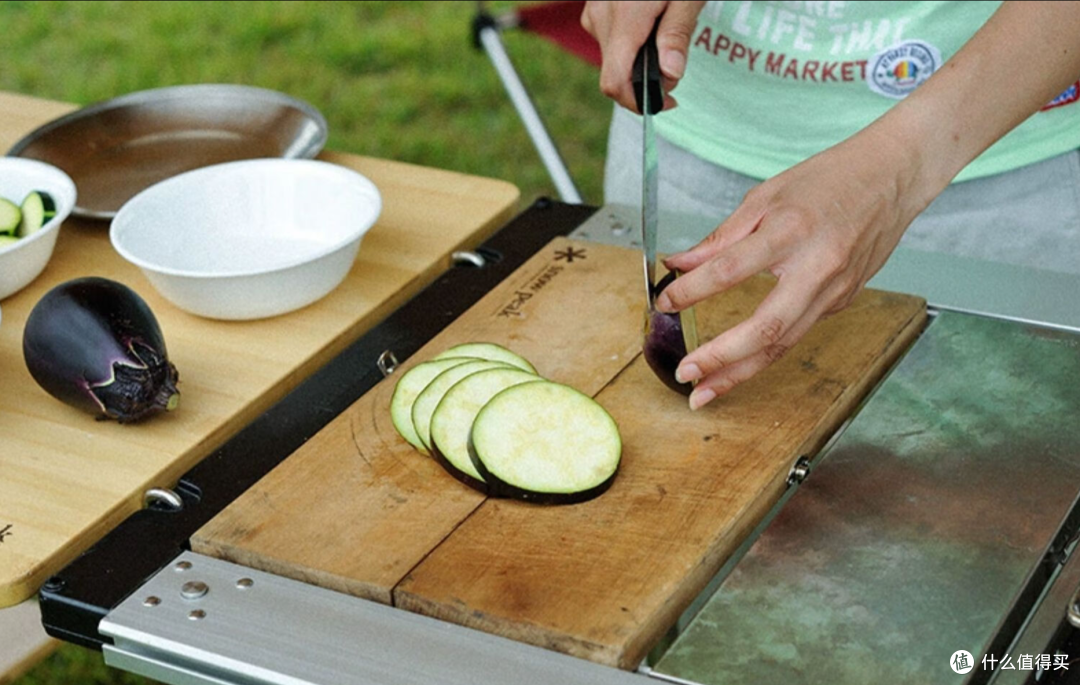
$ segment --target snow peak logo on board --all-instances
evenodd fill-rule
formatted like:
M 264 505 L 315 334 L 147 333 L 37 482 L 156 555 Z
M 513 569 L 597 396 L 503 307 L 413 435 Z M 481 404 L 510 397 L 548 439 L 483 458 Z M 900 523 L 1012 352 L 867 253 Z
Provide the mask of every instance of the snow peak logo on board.
M 561 262 L 569 263 L 586 258 L 586 250 L 582 248 L 569 247 L 555 251 L 554 261 L 527 279 L 527 285 L 514 291 L 512 298 L 496 312 L 499 317 L 520 317 L 524 304 L 553 280 L 559 274 L 565 270 L 565 266 L 554 262 Z
M 0 544 L 4 543 L 7 537 L 12 536 L 12 524 L 8 524 L 0 527 Z

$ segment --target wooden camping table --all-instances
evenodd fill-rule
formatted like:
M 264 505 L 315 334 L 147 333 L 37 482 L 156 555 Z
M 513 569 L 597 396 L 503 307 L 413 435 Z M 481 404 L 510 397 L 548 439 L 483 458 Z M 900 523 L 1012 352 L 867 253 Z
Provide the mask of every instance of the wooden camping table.
M 162 299 L 138 270 L 112 251 L 104 222 L 70 219 L 63 225 L 52 261 L 32 285 L 0 302 L 0 492 L 0 529 L 7 531 L 0 546 L 0 608 L 16 605 L 33 595 L 43 581 L 141 506 L 148 488 L 170 486 L 176 478 L 451 265 L 451 253 L 477 245 L 515 213 L 520 191 L 506 182 L 367 157 L 325 151 L 319 158 L 357 170 L 371 179 L 383 193 L 383 213 L 364 241 L 356 263 L 344 282 L 326 298 L 299 311 L 257 322 L 220 322 L 189 315 Z M 171 356 L 180 372 L 182 401 L 179 411 L 145 424 L 122 426 L 112 422 L 98 422 L 52 399 L 33 382 L 21 357 L 21 329 L 32 307 L 51 286 L 86 274 L 105 276 L 126 283 L 145 298 L 161 323 Z M 71 104 L 0 92 L 0 149 L 7 149 L 37 126 L 75 109 Z M 4 610 L 0 629 L 21 632 L 15 610 Z M 19 650 L 12 663 L 33 649 Z
M 437 618 L 441 636 L 448 621 L 621 669 L 633 668 L 783 492 L 790 466 L 800 454 L 813 454 L 850 414 L 920 331 L 927 312 L 922 299 L 879 290 L 865 291 L 849 310 L 825 321 L 768 371 L 702 412 L 688 413 L 682 399 L 662 389 L 640 358 L 640 253 L 624 248 L 557 237 L 403 362 L 402 370 L 455 343 L 482 338 L 509 345 L 531 359 L 543 375 L 592 393 L 618 420 L 624 443 L 622 470 L 610 491 L 583 505 L 548 508 L 486 498 L 455 481 L 397 437 L 385 411 L 394 378 L 376 384 L 189 538 L 200 559 L 234 562 L 253 577 L 329 590 L 333 607 L 353 601 L 342 593 Z M 704 338 L 747 316 L 771 285 L 760 277 L 698 309 Z M 400 166 L 363 159 L 376 183 L 403 178 L 380 170 Z M 62 410 L 30 398 L 19 415 Z M 409 660 L 424 661 L 433 645 L 405 647 Z M 466 178 L 478 192 L 504 186 Z M 505 217 L 512 200 L 484 216 Z M 92 227 L 76 227 L 71 233 L 93 237 Z M 319 613 L 308 627 L 319 628 L 328 615 Z M 484 678 L 446 682 L 497 681 L 487 672 Z M 138 445 L 153 457 L 153 441 Z M 169 311 L 166 334 L 179 314 Z M 343 653 L 361 648 L 346 639 Z M 926 280 L 922 272 L 899 285 Z M 403 300 L 388 294 L 391 309 Z M 168 567 L 159 575 L 180 577 Z M 138 606 L 146 595 L 131 595 Z
M 542 249 L 406 362 L 407 366 L 463 340 L 486 339 L 509 346 L 530 358 L 543 375 L 593 394 L 618 420 L 624 439 L 623 470 L 608 493 L 582 506 L 541 508 L 485 498 L 451 478 L 396 437 L 385 408 L 394 379 L 379 383 L 191 538 L 195 551 L 620 668 L 634 668 L 779 497 L 795 460 L 821 446 L 918 334 L 927 311 L 921 298 L 867 290 L 849 310 L 819 325 L 798 348 L 757 379 L 707 410 L 693 413 L 651 375 L 639 353 L 641 328 L 640 252 L 559 238 Z M 30 287 L 6 300 L 0 339 L 0 431 L 5 448 L 0 451 L 0 513 L 16 532 L 0 549 L 0 604 L 12 605 L 31 595 L 50 574 L 139 508 L 147 488 L 168 485 L 448 266 L 451 251 L 476 245 L 512 214 L 519 193 L 509 184 L 392 162 L 328 153 L 322 158 L 349 166 L 372 178 L 384 193 L 384 211 L 346 282 L 327 298 L 299 312 L 258 322 L 215 322 L 184 314 L 159 297 L 138 272 L 112 252 L 102 223 L 66 221 L 52 263 Z M 22 365 L 18 333 L 34 302 L 53 284 L 88 273 L 110 276 L 133 286 L 157 313 L 182 380 L 183 404 L 178 412 L 135 427 L 93 421 L 40 392 Z M 0 145 L 7 146 L 38 124 L 72 109 L 69 105 L 0 94 Z M 752 311 L 771 285 L 758 277 L 698 310 L 704 336 L 714 335 Z

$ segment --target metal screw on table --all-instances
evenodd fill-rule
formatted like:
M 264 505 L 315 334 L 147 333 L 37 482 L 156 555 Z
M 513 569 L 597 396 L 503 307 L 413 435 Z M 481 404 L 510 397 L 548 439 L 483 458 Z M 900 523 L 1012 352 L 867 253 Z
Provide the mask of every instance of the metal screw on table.
M 1068 607 L 1066 614 L 1067 621 L 1074 627 L 1080 628 L 1080 593 L 1076 596 L 1074 596 Z
M 155 508 L 170 511 L 179 511 L 183 509 L 183 499 L 175 492 L 166 488 L 151 488 L 144 493 L 143 504 L 144 508 Z
M 192 568 L 191 562 L 185 561 L 179 561 L 174 567 L 177 572 L 182 572 L 188 570 Z
M 236 586 L 238 589 L 245 590 L 251 588 L 255 582 L 250 578 L 241 578 L 236 582 Z
M 789 486 L 800 484 L 806 480 L 810 472 L 810 461 L 808 457 L 804 456 L 800 456 L 790 470 L 787 482 Z
M 156 596 L 147 596 L 143 601 L 143 605 L 149 607 L 154 607 L 158 606 L 161 602 L 160 598 Z
M 202 610 L 192 610 L 188 616 L 189 620 L 200 620 L 206 617 L 206 612 Z
M 477 268 L 481 268 L 485 266 L 487 262 L 483 255 L 478 252 L 472 251 L 454 251 L 450 257 L 454 265 L 470 265 Z
M 183 584 L 181 588 L 181 595 L 184 599 L 191 600 L 199 599 L 207 594 L 209 590 L 208 585 L 201 581 L 190 581 Z

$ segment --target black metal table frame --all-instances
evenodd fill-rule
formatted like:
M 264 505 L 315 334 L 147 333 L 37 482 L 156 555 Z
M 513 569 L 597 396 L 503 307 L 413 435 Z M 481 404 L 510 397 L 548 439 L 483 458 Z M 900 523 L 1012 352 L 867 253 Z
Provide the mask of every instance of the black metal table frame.
M 118 604 L 188 547 L 190 536 L 383 378 L 379 361 L 387 351 L 403 362 L 556 236 L 567 235 L 596 211 L 595 207 L 539 199 L 474 251 L 483 257 L 483 266 L 456 264 L 396 311 L 370 330 L 181 477 L 172 489 L 183 502 L 178 508 L 156 503 L 134 513 L 44 584 L 39 594 L 43 625 L 51 637 L 98 650 L 110 639 L 100 634 L 97 624 Z

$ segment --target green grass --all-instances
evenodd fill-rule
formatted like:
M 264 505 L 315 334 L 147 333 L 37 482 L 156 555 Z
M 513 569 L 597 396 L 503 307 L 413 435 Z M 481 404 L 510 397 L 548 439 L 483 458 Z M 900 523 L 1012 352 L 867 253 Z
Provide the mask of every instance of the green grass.
M 522 207 L 538 197 L 557 194 L 486 56 L 471 46 L 470 28 L 474 2 L 29 2 L 0 1 L 0 89 L 85 105 L 137 90 L 188 83 L 239 83 L 278 90 L 310 102 L 326 116 L 330 129 L 327 148 L 507 180 L 522 189 Z M 602 168 L 611 104 L 598 93 L 596 70 L 534 36 L 508 33 L 505 42 L 586 203 L 601 203 Z M 59 651 L 15 682 L 19 685 L 146 683 L 143 679 L 104 667 L 99 653 L 64 645 Z M 491 3 L 497 12 L 515 3 Z
M 142 89 L 188 83 L 238 83 L 280 90 L 310 102 L 324 113 L 330 125 L 328 148 L 506 179 L 520 187 L 525 201 L 556 192 L 485 54 L 472 48 L 469 29 L 474 2 L 28 2 L 0 2 L 1 49 L 0 88 L 84 105 Z M 586 200 L 598 204 L 610 105 L 598 91 L 596 70 L 532 35 L 506 34 L 507 46 Z M 493 3 L 496 11 L 513 3 Z

